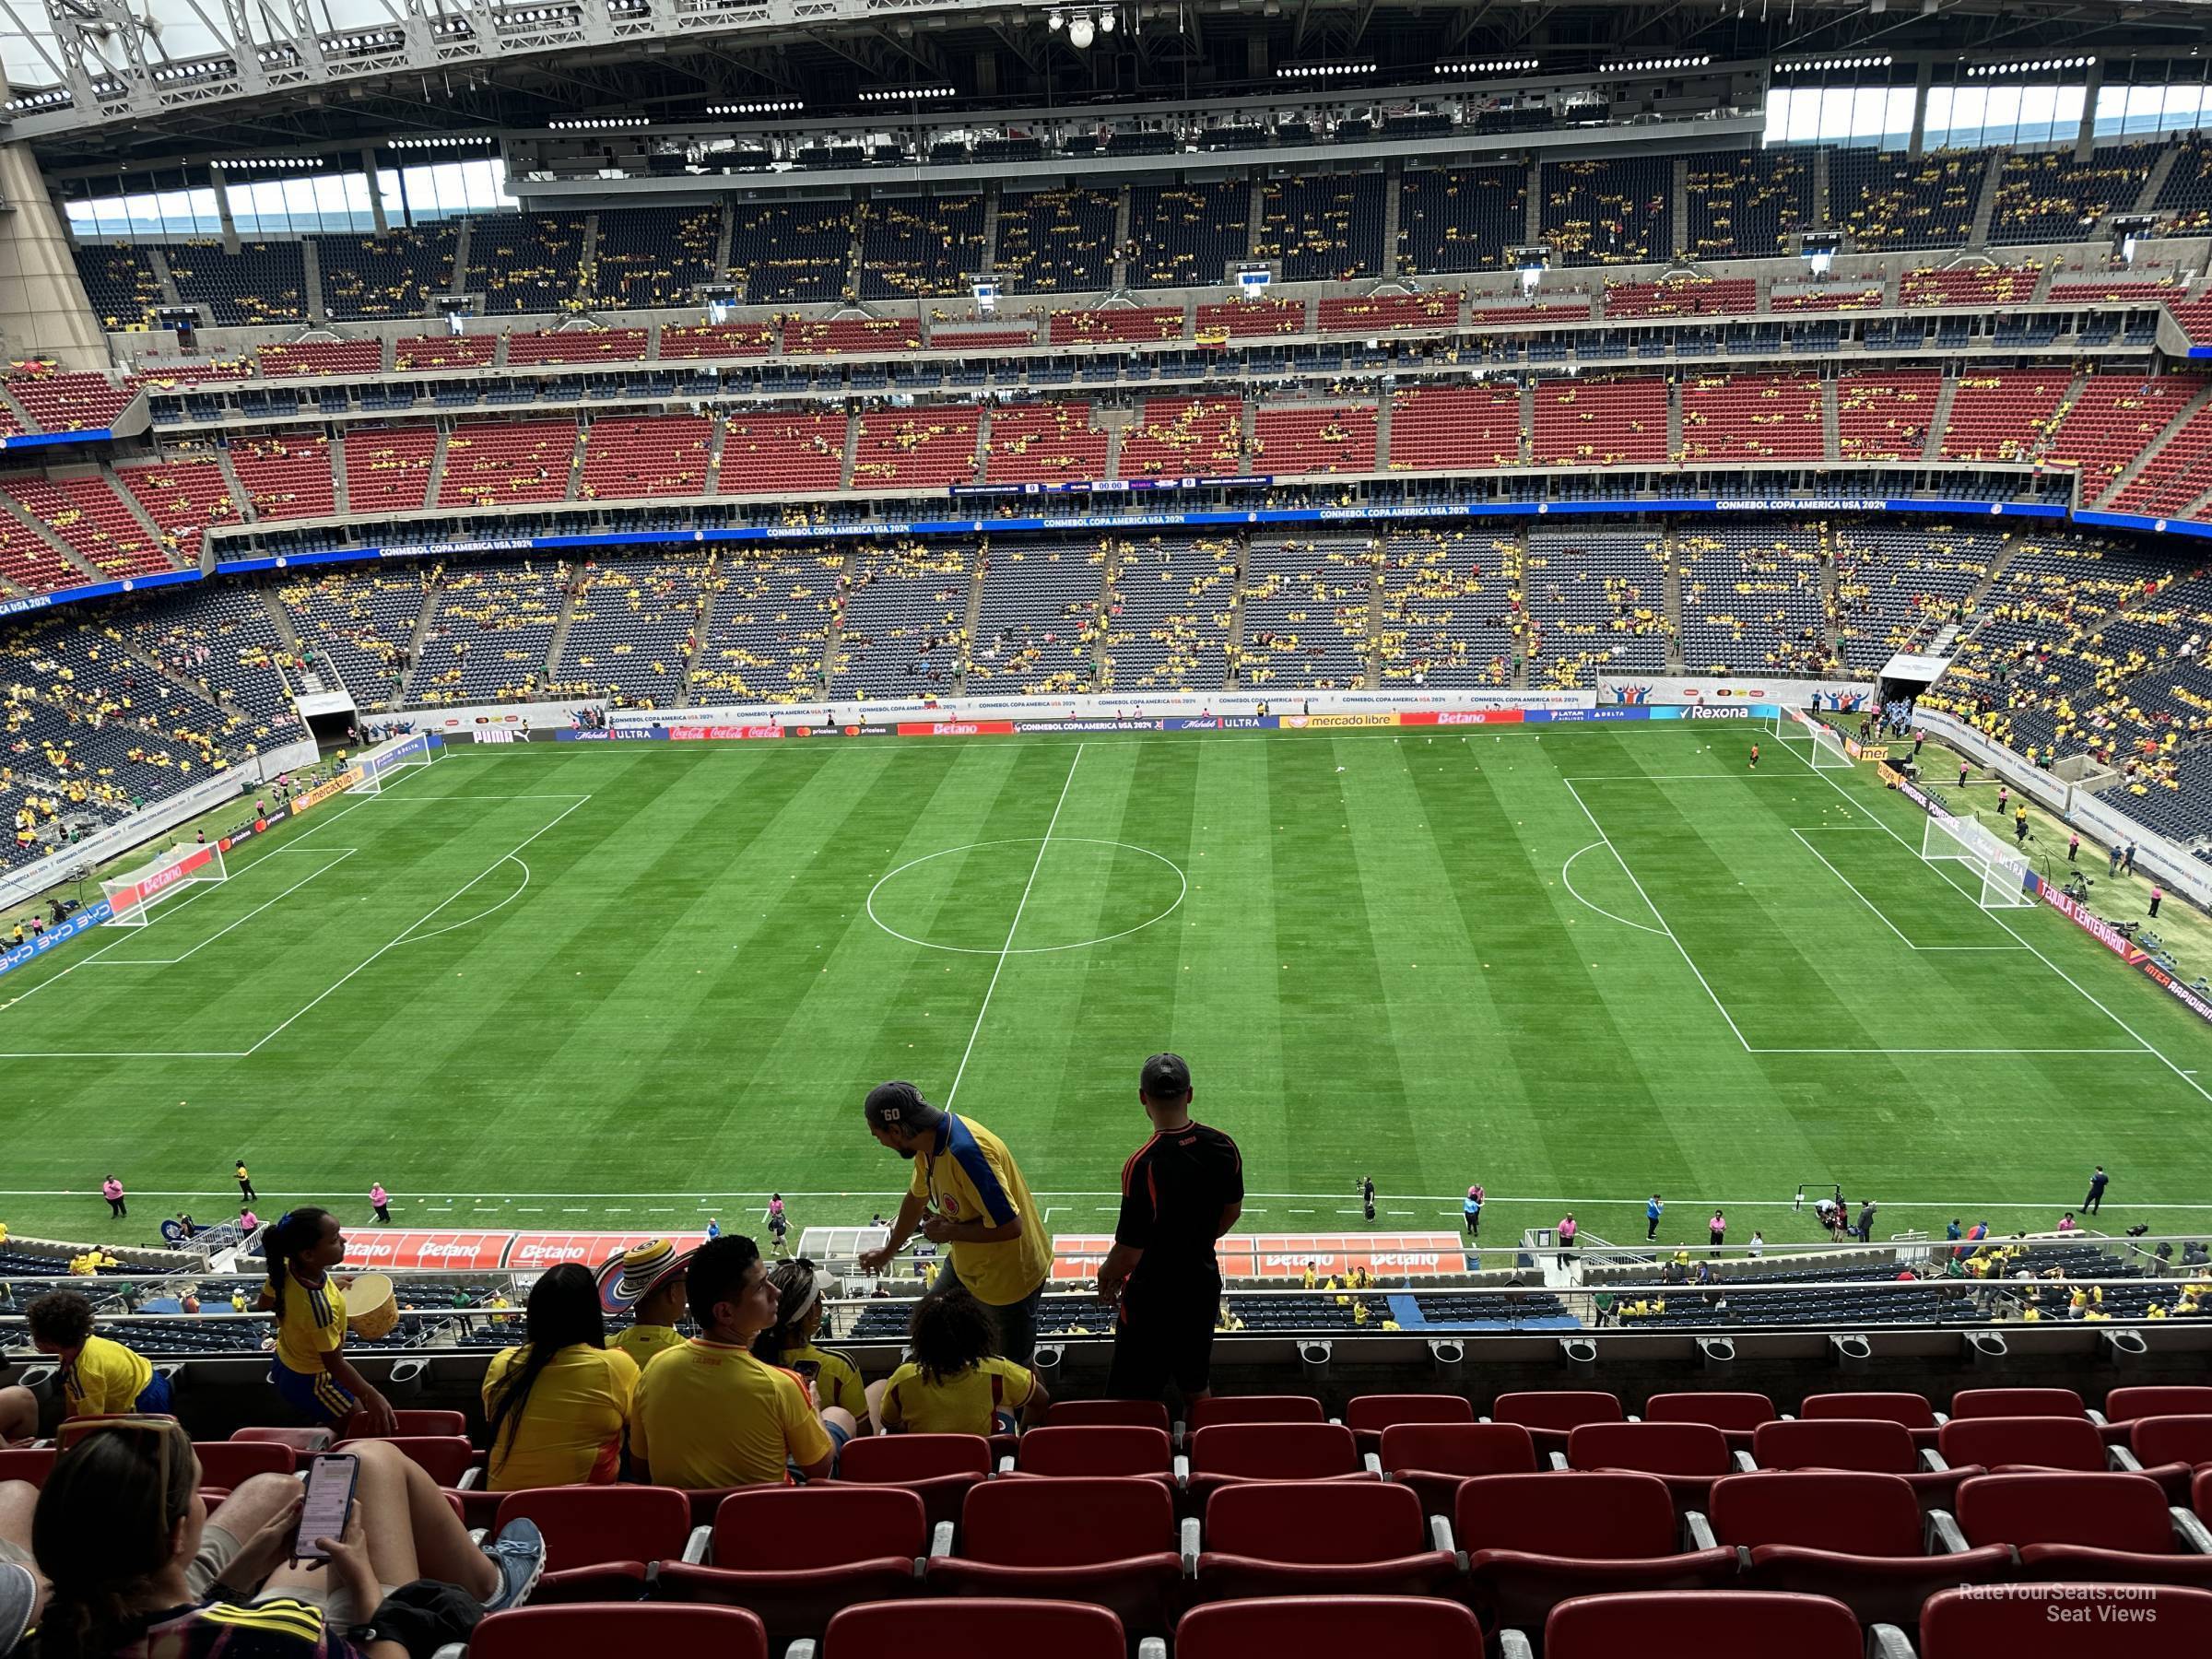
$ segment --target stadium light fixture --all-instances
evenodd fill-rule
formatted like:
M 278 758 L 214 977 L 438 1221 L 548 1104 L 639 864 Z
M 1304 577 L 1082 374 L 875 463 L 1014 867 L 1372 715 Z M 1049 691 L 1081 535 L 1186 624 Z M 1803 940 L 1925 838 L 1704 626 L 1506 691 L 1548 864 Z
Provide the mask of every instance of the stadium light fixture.
M 439 135 L 395 137 L 384 141 L 384 147 L 393 149 L 424 149 L 482 146 L 496 142 L 491 135 Z
M 1378 65 L 1375 62 L 1357 62 L 1353 63 L 1297 65 L 1279 65 L 1277 71 L 1278 78 L 1328 78 L 1371 75 L 1377 73 Z
M 1970 78 L 2085 69 L 2095 65 L 2099 60 L 2095 55 L 2079 55 L 2068 57 L 1970 65 L 1966 72 Z
M 594 131 L 642 128 L 650 124 L 650 119 L 642 115 L 627 116 L 572 118 L 547 122 L 547 129 L 553 131 Z
M 1693 57 L 1654 58 L 1608 65 L 1605 74 L 1627 74 L 1701 68 L 1712 64 L 1712 57 L 1708 54 Z
M 53 88 L 18 96 L 0 103 L 0 112 L 9 113 L 30 112 L 52 109 L 69 107 L 72 101 L 71 96 L 65 88 Z
M 1885 54 L 1784 62 L 1775 65 L 1775 73 L 1779 75 L 1810 74 L 1865 69 L 1886 69 L 1893 65 L 1893 57 Z
M 1467 61 L 1437 64 L 1433 68 L 1436 75 L 1452 78 L 1475 78 L 1533 72 L 1539 67 L 1537 59 L 1519 60 Z
M 1092 44 L 1095 37 L 1095 28 L 1092 18 L 1087 14 L 1078 14 L 1069 20 L 1067 32 L 1070 45 L 1079 50 L 1087 49 Z
M 937 86 L 865 89 L 858 94 L 860 100 L 865 102 L 914 102 L 948 99 L 958 96 L 957 88 L 949 85 Z
M 802 112 L 806 107 L 805 100 L 782 99 L 729 104 L 710 105 L 704 112 L 711 116 L 744 116 Z

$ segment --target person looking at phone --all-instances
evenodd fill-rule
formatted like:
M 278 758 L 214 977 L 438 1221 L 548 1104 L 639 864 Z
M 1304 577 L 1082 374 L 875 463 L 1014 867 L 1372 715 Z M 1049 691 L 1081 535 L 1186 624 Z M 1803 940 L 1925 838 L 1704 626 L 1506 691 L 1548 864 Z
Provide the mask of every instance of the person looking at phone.
M 406 1648 L 379 1631 L 375 1612 L 391 1588 L 426 1577 L 456 1586 L 489 1611 L 522 1604 L 542 1571 L 545 1546 L 535 1526 L 518 1523 L 480 1550 L 427 1474 L 391 1445 L 369 1441 L 320 1463 L 349 1465 L 351 1496 L 342 1536 L 300 1537 L 302 1513 L 316 1507 L 315 1476 L 303 1494 L 296 1481 L 269 1475 L 243 1483 L 211 1517 L 201 1496 L 198 1461 L 182 1427 L 168 1418 L 119 1418 L 85 1436 L 57 1459 L 39 1494 L 30 1523 L 30 1548 L 51 1589 L 23 1653 L 33 1659 L 406 1659 Z
M 276 1348 L 268 1374 L 280 1397 L 316 1424 L 340 1429 L 341 1435 L 390 1436 L 396 1427 L 392 1408 L 382 1394 L 367 1382 L 343 1354 L 347 1320 L 344 1292 L 332 1275 L 345 1259 L 346 1241 L 336 1216 L 320 1207 L 305 1206 L 284 1213 L 264 1234 L 268 1276 L 256 1306 L 276 1313 Z
M 802 1256 L 777 1263 L 766 1276 L 778 1293 L 776 1323 L 756 1338 L 751 1347 L 756 1359 L 795 1373 L 809 1384 L 818 1406 L 835 1406 L 853 1415 L 859 1433 L 869 1431 L 869 1405 L 857 1369 L 846 1355 L 816 1346 L 827 1311 L 815 1265 Z

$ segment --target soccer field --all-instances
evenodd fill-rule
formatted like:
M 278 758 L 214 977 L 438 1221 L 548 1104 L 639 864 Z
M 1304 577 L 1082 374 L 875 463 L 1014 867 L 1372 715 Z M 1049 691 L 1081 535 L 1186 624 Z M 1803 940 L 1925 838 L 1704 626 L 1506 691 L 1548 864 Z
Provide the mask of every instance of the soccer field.
M 1818 773 L 1765 733 L 1763 766 L 1747 771 L 1750 727 L 1687 722 L 1665 726 L 929 740 L 469 747 L 241 848 L 227 880 L 162 904 L 146 929 L 107 928 L 0 982 L 6 1159 L 0 1218 L 19 1234 L 112 1237 L 97 1182 L 112 1170 L 134 1193 L 129 1240 L 184 1206 L 204 1222 L 235 1212 L 232 1158 L 250 1161 L 266 1215 L 312 1197 L 362 1221 L 372 1179 L 393 1189 L 395 1221 L 456 1226 L 745 1228 L 780 1188 L 799 1225 L 856 1221 L 894 1202 L 907 1171 L 862 1129 L 865 1088 L 900 1076 L 1005 1135 L 1059 1231 L 1097 1231 L 1142 1124 L 1134 1085 L 1144 1054 L 1169 1046 L 1192 1061 L 1200 1114 L 1241 1140 L 1255 1231 L 1357 1227 L 1356 1180 L 1374 1176 L 1382 1228 L 1453 1226 L 1467 1183 L 1488 1188 L 1488 1244 L 1575 1207 L 1591 1236 L 1640 1240 L 1643 1197 L 1667 1195 L 1670 1238 L 1700 1238 L 1712 1205 L 1728 1206 L 1734 1236 L 1809 1237 L 1787 1201 L 1805 1182 L 1881 1201 L 1885 1232 L 1968 1217 L 2047 1227 L 2102 1162 L 2115 1173 L 2109 1218 L 2199 1225 L 2212 1035 L 2049 911 L 1986 912 L 1920 855 L 1922 817 L 1859 770 Z

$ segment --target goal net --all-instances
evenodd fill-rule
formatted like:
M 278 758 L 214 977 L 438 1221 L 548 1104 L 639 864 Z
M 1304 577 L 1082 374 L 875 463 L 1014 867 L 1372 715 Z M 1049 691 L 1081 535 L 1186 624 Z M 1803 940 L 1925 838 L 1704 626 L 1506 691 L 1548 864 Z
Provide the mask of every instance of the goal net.
M 149 864 L 113 879 L 102 879 L 101 888 L 111 910 L 108 925 L 144 926 L 149 924 L 154 907 L 188 887 L 227 881 L 227 872 L 220 846 L 214 844 L 176 846 Z
M 1853 764 L 1840 736 L 1826 725 L 1794 709 L 1784 709 L 1776 717 L 1777 738 L 1786 749 L 1795 753 L 1815 770 L 1849 770 Z
M 426 735 L 416 735 L 386 745 L 362 754 L 348 770 L 359 775 L 351 786 L 351 793 L 369 794 L 381 794 L 384 788 L 398 782 L 405 771 L 430 765 L 439 752 Z
M 1963 866 L 1971 880 L 1961 890 L 1969 890 L 1983 910 L 2030 908 L 2035 902 L 2026 888 L 2030 866 L 2027 858 L 1974 818 L 1930 814 L 1924 830 L 1923 859 L 1933 864 L 1956 863 Z

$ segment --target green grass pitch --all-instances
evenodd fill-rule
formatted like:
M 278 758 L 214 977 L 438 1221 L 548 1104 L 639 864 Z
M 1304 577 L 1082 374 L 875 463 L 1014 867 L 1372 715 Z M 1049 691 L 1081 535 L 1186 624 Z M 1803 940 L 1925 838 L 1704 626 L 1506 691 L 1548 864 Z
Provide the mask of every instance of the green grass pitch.
M 1241 1140 L 1255 1230 L 1357 1228 L 1354 1182 L 1374 1175 L 1382 1228 L 1452 1227 L 1469 1182 L 1489 1189 L 1487 1244 L 1575 1207 L 1591 1235 L 1640 1241 L 1642 1198 L 1666 1194 L 1669 1239 L 1700 1239 L 1712 1204 L 1729 1206 L 1733 1238 L 1811 1236 L 1787 1202 L 1799 1182 L 1829 1180 L 1882 1202 L 1884 1231 L 1966 1218 L 2046 1227 L 2081 1196 L 2093 1162 L 2115 1175 L 2108 1219 L 2193 1224 L 2211 1133 L 2212 1034 L 2048 911 L 1984 912 L 1918 855 L 1922 819 L 1862 769 L 1817 774 L 1768 734 L 1756 775 L 1746 725 L 1656 726 L 710 745 L 570 745 L 455 751 L 376 796 L 337 800 L 238 853 L 229 881 L 164 904 L 147 929 L 108 928 L 0 983 L 0 1119 L 8 1147 L 0 1216 L 18 1234 L 111 1238 L 97 1182 L 113 1170 L 135 1194 L 127 1238 L 187 1206 L 203 1221 L 234 1212 L 231 1159 L 250 1160 L 267 1214 L 311 1197 L 364 1222 L 372 1179 L 393 1189 L 396 1222 L 446 1226 L 745 1228 L 780 1188 L 799 1224 L 856 1221 L 894 1202 L 906 1170 L 864 1134 L 857 1107 L 869 1085 L 903 1076 L 1006 1136 L 1060 1232 L 1102 1230 L 1123 1159 L 1142 1136 L 1134 1080 L 1146 1053 L 1171 1046 L 1192 1061 L 1201 1114 Z

